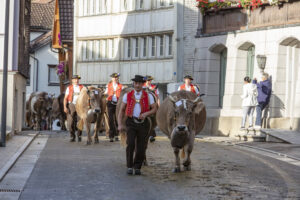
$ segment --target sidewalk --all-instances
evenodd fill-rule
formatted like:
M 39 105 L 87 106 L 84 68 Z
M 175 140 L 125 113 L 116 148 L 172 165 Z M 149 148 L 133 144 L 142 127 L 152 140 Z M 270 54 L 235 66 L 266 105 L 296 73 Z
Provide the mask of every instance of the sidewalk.
M 1 147 L 0 150 L 0 182 L 4 177 L 9 170 L 30 144 L 31 143 L 38 133 L 28 132 L 23 132 L 23 134 L 19 135 L 15 135 L 9 139 L 6 143 L 6 147 Z

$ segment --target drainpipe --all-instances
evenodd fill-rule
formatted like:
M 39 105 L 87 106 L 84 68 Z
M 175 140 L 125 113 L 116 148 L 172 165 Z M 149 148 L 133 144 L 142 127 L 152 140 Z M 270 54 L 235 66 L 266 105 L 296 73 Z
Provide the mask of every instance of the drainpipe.
M 39 68 L 39 60 L 35 57 L 31 55 L 29 56 L 34 59 L 37 64 L 35 65 L 37 66 L 36 69 L 36 75 L 35 73 L 36 77 L 36 86 L 34 90 L 36 93 L 38 90 L 38 82 L 39 78 L 38 80 Z

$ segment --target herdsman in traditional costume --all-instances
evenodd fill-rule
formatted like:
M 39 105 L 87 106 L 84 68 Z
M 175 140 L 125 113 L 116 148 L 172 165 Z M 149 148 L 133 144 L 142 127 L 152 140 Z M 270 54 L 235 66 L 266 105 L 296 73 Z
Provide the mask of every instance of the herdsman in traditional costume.
M 192 84 L 193 79 L 192 76 L 188 75 L 187 74 L 184 78 L 184 85 L 183 83 L 180 87 L 179 85 L 178 91 L 183 90 L 189 91 L 194 93 L 198 96 L 200 95 L 200 91 L 199 90 L 196 86 Z
M 155 79 L 151 76 L 146 75 L 148 76 L 146 76 L 146 81 L 144 85 L 143 84 L 143 88 L 147 88 L 155 94 L 158 107 L 159 107 L 160 103 L 159 96 L 159 90 L 158 90 L 156 85 L 152 84 L 152 81 Z M 150 143 L 155 141 L 156 134 L 155 129 L 153 129 L 149 138 Z
M 117 102 L 120 96 L 121 92 L 122 88 L 123 90 L 123 85 L 119 83 L 119 79 L 120 75 L 119 73 L 114 73 L 110 75 L 111 79 L 111 80 L 106 86 L 105 94 L 108 96 L 107 99 L 107 109 L 109 121 L 109 136 L 110 142 L 116 141 L 118 141 L 118 132 L 117 127 L 116 112 L 116 108 Z
M 80 76 L 76 75 L 73 75 L 72 78 L 72 84 L 68 86 L 65 93 L 64 102 L 64 112 L 67 113 L 67 119 L 68 127 L 70 134 L 70 142 L 74 142 L 76 137 L 75 134 L 75 133 L 77 129 L 76 124 L 77 126 L 77 117 L 76 110 L 75 106 L 81 90 L 82 90 L 83 86 L 84 85 L 80 85 L 79 82 Z M 77 131 L 78 142 L 82 141 L 81 140 L 82 131 L 77 130 L 79 131 Z
M 142 164 L 144 160 L 145 154 L 145 148 L 146 144 L 145 140 L 147 136 L 150 126 L 150 121 L 146 118 L 156 113 L 157 107 L 153 96 L 149 94 L 144 90 L 142 89 L 145 82 L 145 77 L 139 75 L 135 75 L 135 78 L 132 79 L 133 83 L 134 89 L 123 95 L 120 111 L 118 116 L 119 128 L 118 126 L 119 131 L 124 131 L 125 129 L 122 124 L 122 120 L 125 114 L 127 117 L 126 123 L 127 137 L 126 157 L 127 161 L 127 174 L 132 175 L 134 170 L 134 175 L 141 175 L 141 170 Z

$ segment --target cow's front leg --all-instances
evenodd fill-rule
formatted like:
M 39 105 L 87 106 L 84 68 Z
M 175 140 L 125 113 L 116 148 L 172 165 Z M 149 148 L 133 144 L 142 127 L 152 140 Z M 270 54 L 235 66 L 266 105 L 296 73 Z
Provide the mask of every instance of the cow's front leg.
M 87 122 L 87 120 L 85 120 L 84 123 L 86 125 L 87 137 L 87 145 L 90 145 L 92 142 L 92 140 L 90 132 L 90 123 Z
M 175 156 L 175 168 L 173 169 L 173 173 L 177 173 L 180 172 L 180 164 L 179 151 L 180 149 L 176 147 L 173 147 L 174 152 Z
M 97 117 L 97 120 L 94 127 L 94 141 L 95 145 L 97 143 L 99 143 L 98 132 L 100 128 L 100 121 Z
M 193 134 L 192 132 L 189 137 L 188 144 L 187 143 L 184 147 L 184 151 L 185 151 L 187 155 L 186 155 L 184 160 L 183 162 L 184 170 L 186 171 L 190 171 L 191 169 L 191 161 L 190 156 L 192 152 L 194 144 L 195 136 L 194 132 Z
M 42 121 L 41 114 L 37 114 L 36 117 L 37 118 L 36 123 L 36 131 L 41 131 L 41 123 Z

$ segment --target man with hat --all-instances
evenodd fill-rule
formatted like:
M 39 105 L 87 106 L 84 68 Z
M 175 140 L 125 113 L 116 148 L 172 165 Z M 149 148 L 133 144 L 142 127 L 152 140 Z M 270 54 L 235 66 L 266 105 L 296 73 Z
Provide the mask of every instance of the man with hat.
M 109 122 L 109 134 L 110 142 L 113 142 L 115 137 L 116 142 L 118 140 L 118 136 L 117 127 L 116 129 L 117 123 L 115 114 L 116 112 L 116 108 L 117 102 L 120 96 L 122 88 L 123 90 L 123 85 L 119 83 L 119 78 L 120 74 L 118 73 L 114 73 L 110 75 L 111 79 L 111 80 L 106 86 L 105 94 L 108 96 L 107 99 L 107 107 Z
M 181 85 L 178 89 L 178 91 L 183 90 L 189 91 L 195 93 L 198 97 L 200 94 L 198 87 L 197 87 L 191 83 L 193 79 L 192 76 L 188 75 L 187 74 L 184 78 L 184 84 Z
M 152 84 L 152 80 L 155 79 L 151 76 L 147 75 L 146 77 L 146 81 L 144 85 L 143 84 L 143 88 L 147 88 L 155 94 L 157 101 L 158 108 L 160 106 L 159 93 L 159 92 L 156 85 Z M 150 143 L 155 141 L 156 133 L 154 129 L 153 129 L 151 134 L 149 138 Z
M 135 175 L 141 175 L 141 167 L 144 160 L 145 152 L 145 139 L 147 136 L 150 126 L 149 120 L 145 119 L 148 117 L 156 113 L 157 107 L 155 102 L 153 96 L 149 94 L 144 90 L 142 88 L 146 80 L 143 76 L 135 75 L 135 78 L 132 79 L 133 83 L 134 89 L 127 93 L 123 97 L 122 102 L 120 110 L 118 117 L 119 126 L 118 128 L 120 132 L 126 129 L 121 123 L 125 113 L 127 119 L 126 121 L 127 139 L 126 157 L 127 161 L 127 174 L 132 176 L 134 168 Z
M 80 85 L 79 82 L 80 76 L 76 75 L 73 75 L 72 78 L 72 84 L 68 86 L 65 93 L 64 102 L 64 112 L 67 113 L 67 120 L 68 126 L 70 133 L 70 138 L 71 136 L 70 142 L 74 142 L 75 140 L 75 132 L 77 128 L 76 127 L 77 123 L 77 119 L 76 108 L 75 109 L 76 102 L 83 87 L 83 85 Z M 78 140 L 79 143 L 81 140 L 81 138 L 82 132 L 78 130 L 77 134 Z

